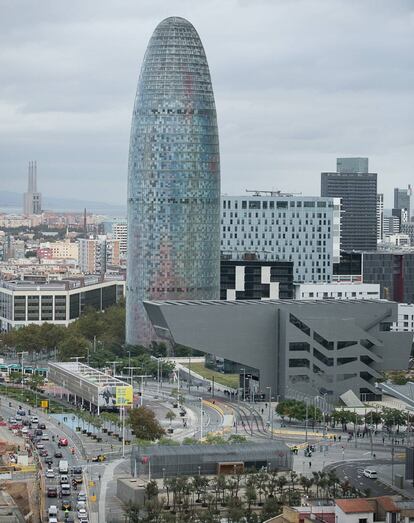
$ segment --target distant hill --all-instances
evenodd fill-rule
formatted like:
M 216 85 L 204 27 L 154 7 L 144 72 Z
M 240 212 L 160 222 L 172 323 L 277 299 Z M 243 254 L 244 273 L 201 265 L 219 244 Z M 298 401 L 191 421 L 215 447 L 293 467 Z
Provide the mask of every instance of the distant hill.
M 118 216 L 126 216 L 126 205 L 117 205 L 101 202 L 65 198 L 49 197 L 42 194 L 42 206 L 44 210 L 58 211 L 63 212 L 78 212 L 83 211 L 86 206 L 87 212 Z M 22 212 L 22 205 L 23 195 L 17 192 L 5 191 L 0 191 L 0 210 L 4 212 Z

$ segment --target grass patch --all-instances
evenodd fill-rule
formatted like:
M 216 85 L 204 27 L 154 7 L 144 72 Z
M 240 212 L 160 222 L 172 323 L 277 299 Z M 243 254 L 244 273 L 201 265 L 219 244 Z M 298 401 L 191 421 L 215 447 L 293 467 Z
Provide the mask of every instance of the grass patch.
M 191 370 L 205 378 L 211 380 L 214 376 L 215 383 L 223 385 L 232 388 L 237 389 L 239 386 L 239 374 L 225 374 L 206 368 L 202 362 L 192 362 L 190 368 Z M 188 365 L 182 365 L 188 368 Z

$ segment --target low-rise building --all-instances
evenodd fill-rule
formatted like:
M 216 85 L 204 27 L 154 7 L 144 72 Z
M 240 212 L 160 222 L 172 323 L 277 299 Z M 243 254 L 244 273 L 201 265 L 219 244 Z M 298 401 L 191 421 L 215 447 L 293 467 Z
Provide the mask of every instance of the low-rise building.
M 47 322 L 65 326 L 78 318 L 89 306 L 99 310 L 104 310 L 118 302 L 125 292 L 125 281 L 116 279 L 106 280 L 100 276 L 90 276 L 92 277 L 75 278 L 45 283 L 26 281 L 0 282 L 0 329 L 6 331 L 33 323 L 38 324 Z

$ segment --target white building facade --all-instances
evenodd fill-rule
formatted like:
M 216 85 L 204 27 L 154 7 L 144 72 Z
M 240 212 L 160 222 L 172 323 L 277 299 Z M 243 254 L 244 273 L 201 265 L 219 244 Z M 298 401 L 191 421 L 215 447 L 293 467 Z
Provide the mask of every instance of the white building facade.
M 300 283 L 294 284 L 294 299 L 305 300 L 337 299 L 344 300 L 369 299 L 380 299 L 380 284 L 352 283 L 346 283 L 337 282 L 333 283 Z
M 246 253 L 255 253 L 258 259 L 265 261 L 279 260 L 292 261 L 294 265 L 294 281 L 313 282 L 331 281 L 333 264 L 339 262 L 340 250 L 340 199 L 329 197 L 260 196 L 221 196 L 221 251 L 235 259 L 241 258 Z
M 112 228 L 112 234 L 114 239 L 119 240 L 119 244 L 120 256 L 125 259 L 127 255 L 127 220 L 114 222 Z

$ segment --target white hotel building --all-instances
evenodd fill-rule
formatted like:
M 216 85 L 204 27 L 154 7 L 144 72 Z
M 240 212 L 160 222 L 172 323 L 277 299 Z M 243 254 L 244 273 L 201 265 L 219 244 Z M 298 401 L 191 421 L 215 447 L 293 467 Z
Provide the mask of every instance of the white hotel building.
M 278 260 L 293 261 L 294 267 L 293 281 L 306 282 L 331 282 L 333 263 L 339 262 L 340 250 L 340 199 L 329 197 L 314 197 L 282 196 L 221 196 L 221 250 L 223 254 L 230 255 L 234 259 L 241 259 L 245 253 L 255 253 L 259 260 L 269 261 Z

